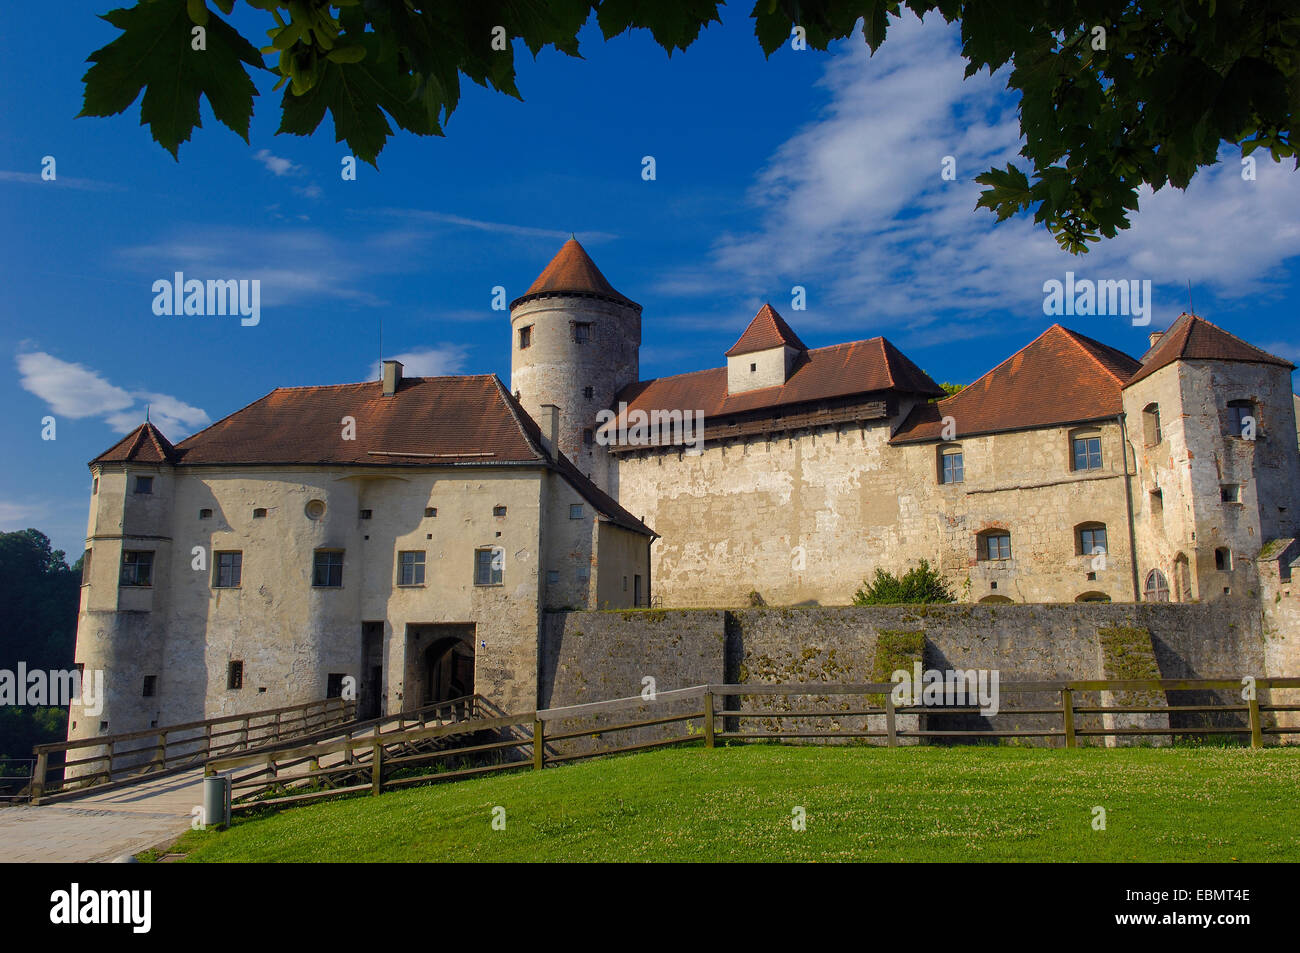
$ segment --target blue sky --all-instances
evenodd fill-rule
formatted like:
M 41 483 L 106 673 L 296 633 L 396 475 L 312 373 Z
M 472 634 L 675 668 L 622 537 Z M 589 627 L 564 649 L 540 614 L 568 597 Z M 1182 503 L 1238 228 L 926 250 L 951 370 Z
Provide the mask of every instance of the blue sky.
M 203 124 L 175 163 L 138 124 L 138 103 L 118 118 L 78 120 L 85 57 L 118 34 L 94 15 L 114 5 L 75 0 L 61 8 L 55 32 L 48 13 L 26 3 L 10 8 L 0 46 L 0 197 L 5 317 L 0 332 L 6 462 L 0 472 L 0 530 L 37 526 L 73 557 L 82 547 L 90 483 L 86 463 L 143 419 L 144 407 L 174 442 L 279 387 L 367 380 L 379 355 L 380 321 L 385 356 L 401 356 L 411 373 L 497 373 L 509 381 L 508 317 L 489 308 L 494 285 L 521 294 L 572 231 L 617 289 L 643 304 L 643 378 L 716 366 L 761 304 L 770 300 L 811 348 L 884 334 L 937 379 L 967 383 L 1032 339 L 1054 320 L 1042 314 L 1043 282 L 1071 270 L 1081 277 L 1153 280 L 1151 329 L 1114 317 L 1073 317 L 1061 323 L 1140 356 L 1149 330 L 1165 328 L 1186 306 L 1189 279 L 1198 313 L 1276 354 L 1300 361 L 1294 298 L 1300 279 L 1300 175 L 1261 157 L 1256 181 L 1243 181 L 1236 153 L 1186 191 L 1144 195 L 1133 229 L 1081 258 L 1071 258 L 1026 217 L 1002 223 L 973 207 L 980 189 L 972 176 L 1012 159 L 1019 147 L 1015 108 L 1002 76 L 963 79 L 955 32 L 940 21 L 901 20 L 874 59 L 857 38 L 824 53 L 786 48 L 764 60 L 744 8 L 733 7 L 686 53 L 669 58 L 642 32 L 603 43 L 592 24 L 582 36 L 584 59 L 517 53 L 522 103 L 468 84 L 444 139 L 395 134 L 374 168 L 363 164 L 351 183 L 339 176 L 342 155 L 328 119 L 313 139 L 275 135 L 279 96 L 262 77 L 248 145 L 203 111 Z M 257 327 L 241 327 L 238 318 L 154 316 L 152 283 L 179 270 L 194 278 L 260 278 L 263 314 Z M 260 45 L 263 17 L 241 6 L 235 22 Z M 791 310 L 791 287 L 807 288 L 807 310 Z M 57 181 L 39 179 L 45 155 L 57 159 Z M 57 440 L 41 440 L 41 418 L 57 419 Z M 640 177 L 645 155 L 656 158 L 656 180 Z M 955 157 L 956 181 L 941 179 L 941 162 Z

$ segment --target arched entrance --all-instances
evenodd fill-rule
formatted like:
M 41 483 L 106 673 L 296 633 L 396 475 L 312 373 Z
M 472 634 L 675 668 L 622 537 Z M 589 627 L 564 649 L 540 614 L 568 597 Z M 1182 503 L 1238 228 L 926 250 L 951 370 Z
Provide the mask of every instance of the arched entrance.
M 425 650 L 422 668 L 424 676 L 423 705 L 433 704 L 474 694 L 474 652 L 473 643 L 454 636 L 437 640 Z

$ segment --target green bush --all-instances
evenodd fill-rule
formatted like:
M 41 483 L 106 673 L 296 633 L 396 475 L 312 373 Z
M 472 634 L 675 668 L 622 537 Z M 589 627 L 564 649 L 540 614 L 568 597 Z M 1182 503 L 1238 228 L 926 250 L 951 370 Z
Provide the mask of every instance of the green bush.
M 946 580 L 923 559 L 918 566 L 908 571 L 901 579 L 888 572 L 878 568 L 873 581 L 857 591 L 853 599 L 853 605 L 877 605 L 935 603 L 953 603 L 955 598 Z

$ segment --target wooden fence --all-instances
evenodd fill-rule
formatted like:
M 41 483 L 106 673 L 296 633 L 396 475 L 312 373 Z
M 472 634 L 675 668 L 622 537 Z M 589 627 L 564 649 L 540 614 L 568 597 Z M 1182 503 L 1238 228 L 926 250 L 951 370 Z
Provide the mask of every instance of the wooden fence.
M 256 766 L 257 771 L 233 777 L 233 811 L 294 804 L 363 791 L 376 795 L 385 789 L 527 768 L 537 769 L 573 760 L 695 742 L 710 748 L 722 743 L 790 739 L 877 739 L 889 747 L 944 738 L 966 741 L 1023 738 L 1058 739 L 1063 747 L 1077 747 L 1079 739 L 1148 736 L 1249 736 L 1252 747 L 1262 747 L 1266 737 L 1300 733 L 1300 729 L 1276 725 L 1275 714 L 1300 711 L 1300 705 L 1262 704 L 1256 696 L 1237 703 L 1167 704 L 1166 692 L 1242 694 L 1243 681 L 1228 679 L 1157 679 L 1141 680 L 1009 682 L 998 685 L 999 712 L 983 719 L 1036 717 L 1060 723 L 1036 728 L 932 729 L 921 718 L 980 713 L 975 705 L 895 705 L 891 683 L 843 684 L 740 684 L 706 685 L 659 693 L 652 699 L 634 697 L 524 713 L 502 714 L 487 711 L 478 699 L 471 717 L 444 723 L 208 761 L 207 775 Z M 1193 726 L 1104 724 L 1117 716 L 1172 716 L 1185 720 L 1194 715 L 1231 716 L 1242 723 Z M 1260 678 L 1254 682 L 1257 691 L 1300 688 L 1300 678 Z M 601 719 L 631 711 L 639 713 L 631 720 L 574 725 L 586 719 Z M 1003 707 L 1017 695 L 1056 702 Z M 826 700 L 823 706 L 788 706 L 789 699 Z M 610 743 L 607 735 L 639 734 L 625 743 Z M 592 742 L 586 749 L 564 750 L 560 746 L 578 741 Z M 1125 699 L 1141 692 L 1151 697 L 1147 705 Z M 847 719 L 863 719 L 861 729 L 844 728 Z M 785 708 L 760 702 L 786 698 Z M 768 731 L 745 727 L 756 722 L 767 723 Z M 916 728 L 899 722 L 915 715 Z M 785 729 L 788 721 L 814 723 Z
M 200 766 L 214 756 L 314 736 L 354 720 L 355 702 L 332 698 L 298 705 L 117 734 L 34 746 L 35 764 L 30 785 L 31 804 L 85 793 L 89 788 L 104 789 L 138 782 L 144 775 L 155 776 Z M 58 778 L 50 779 L 50 771 L 61 772 Z

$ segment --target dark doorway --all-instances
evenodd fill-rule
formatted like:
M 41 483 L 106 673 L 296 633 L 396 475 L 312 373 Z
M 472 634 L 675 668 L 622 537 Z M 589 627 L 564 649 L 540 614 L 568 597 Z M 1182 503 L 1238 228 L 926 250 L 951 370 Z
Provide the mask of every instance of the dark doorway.
M 362 720 L 376 718 L 383 714 L 383 640 L 385 622 L 380 621 L 363 622 L 361 672 L 361 681 L 358 699 L 357 717 Z
M 407 626 L 406 689 L 403 708 L 409 710 L 473 694 L 474 690 L 474 650 L 475 628 L 473 624 L 426 624 Z

